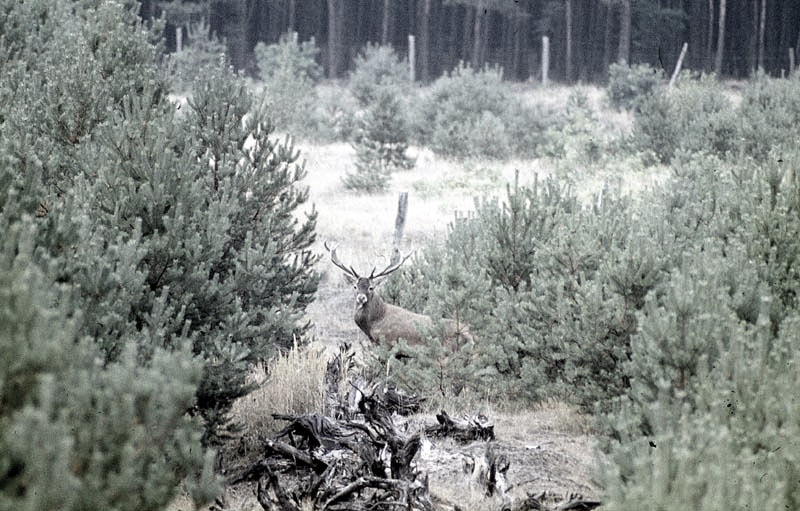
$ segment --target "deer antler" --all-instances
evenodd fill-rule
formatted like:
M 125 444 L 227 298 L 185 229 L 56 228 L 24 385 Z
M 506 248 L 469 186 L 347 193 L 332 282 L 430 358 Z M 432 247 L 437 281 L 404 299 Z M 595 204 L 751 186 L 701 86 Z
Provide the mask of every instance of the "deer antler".
M 398 263 L 391 264 L 377 275 L 375 275 L 375 267 L 373 270 L 369 278 L 372 279 L 378 278 L 386 276 L 395 271 L 415 252 L 412 250 L 407 254 L 400 259 Z
M 357 272 L 351 266 L 347 266 L 339 260 L 336 254 L 336 249 L 339 247 L 330 248 L 327 241 L 324 242 L 324 247 L 329 251 L 331 256 L 331 260 L 333 264 L 341 269 L 346 273 L 356 278 L 356 279 L 360 278 Z

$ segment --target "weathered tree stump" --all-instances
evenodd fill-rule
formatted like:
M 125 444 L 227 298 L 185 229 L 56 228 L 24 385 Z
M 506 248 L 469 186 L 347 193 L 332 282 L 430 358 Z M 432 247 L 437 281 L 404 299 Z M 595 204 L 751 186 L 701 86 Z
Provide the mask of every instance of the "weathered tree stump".
M 492 499 L 501 510 L 518 511 L 540 510 L 549 511 L 586 510 L 599 506 L 599 502 L 584 499 L 576 494 L 560 500 L 543 492 L 512 503 L 507 478 L 510 463 L 507 453 L 496 450 L 494 424 L 486 417 L 479 414 L 453 419 L 444 411 L 436 415 L 437 424 L 425 426 L 417 422 L 400 420 L 399 416 L 418 412 L 423 399 L 405 394 L 392 385 L 384 383 L 370 384 L 364 380 L 342 379 L 351 367 L 352 360 L 346 348 L 329 365 L 325 386 L 326 398 L 326 414 L 274 414 L 275 419 L 286 421 L 286 426 L 271 439 L 262 439 L 263 457 L 229 478 L 229 483 L 257 482 L 256 497 L 263 509 L 296 511 L 393 510 L 430 511 L 434 509 L 428 485 L 428 472 L 419 470 L 420 460 L 414 461 L 425 440 L 446 437 L 466 446 L 452 458 L 464 460 L 462 483 Z M 459 505 L 438 500 L 436 509 L 459 509 Z

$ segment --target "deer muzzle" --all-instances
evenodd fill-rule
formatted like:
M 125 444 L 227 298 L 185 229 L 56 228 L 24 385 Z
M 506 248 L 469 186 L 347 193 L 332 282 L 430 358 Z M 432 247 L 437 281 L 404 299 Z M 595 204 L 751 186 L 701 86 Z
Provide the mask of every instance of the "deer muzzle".
M 356 308 L 363 308 L 366 304 L 368 300 L 367 296 L 366 295 L 362 293 L 358 293 L 356 296 Z

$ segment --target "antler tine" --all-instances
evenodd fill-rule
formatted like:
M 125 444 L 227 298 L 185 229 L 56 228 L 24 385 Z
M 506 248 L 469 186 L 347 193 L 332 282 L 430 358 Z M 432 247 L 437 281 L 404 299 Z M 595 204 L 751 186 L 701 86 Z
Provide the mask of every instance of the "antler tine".
M 332 248 L 329 246 L 327 241 L 325 241 L 324 246 L 330 253 L 332 263 L 347 273 L 357 278 L 361 278 L 355 270 L 354 270 L 352 266 L 347 266 L 339 260 L 335 250 L 339 247 L 334 247 Z
M 402 256 L 399 262 L 390 265 L 378 274 L 374 276 L 374 270 L 370 278 L 378 278 L 386 276 L 395 271 L 409 258 L 414 254 L 414 249 L 404 256 Z

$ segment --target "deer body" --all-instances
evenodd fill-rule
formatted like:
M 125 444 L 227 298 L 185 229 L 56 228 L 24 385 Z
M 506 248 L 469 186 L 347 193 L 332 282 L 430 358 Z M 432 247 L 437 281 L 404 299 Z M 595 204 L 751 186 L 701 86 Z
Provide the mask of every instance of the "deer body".
M 375 290 L 387 275 L 398 269 L 411 254 L 407 255 L 397 263 L 388 267 L 376 276 L 374 270 L 369 277 L 359 276 L 352 267 L 347 267 L 339 261 L 334 249 L 330 249 L 326 244 L 326 248 L 330 251 L 332 262 L 343 271 L 348 280 L 354 284 L 355 292 L 355 306 L 354 321 L 373 343 L 386 342 L 390 349 L 399 341 L 403 340 L 410 346 L 424 344 L 426 335 L 434 332 L 434 322 L 429 316 L 416 313 L 395 305 L 385 303 Z M 443 342 L 453 348 L 457 348 L 473 339 L 465 324 L 450 320 L 444 320 Z

